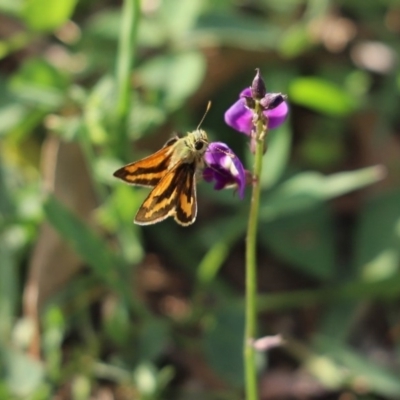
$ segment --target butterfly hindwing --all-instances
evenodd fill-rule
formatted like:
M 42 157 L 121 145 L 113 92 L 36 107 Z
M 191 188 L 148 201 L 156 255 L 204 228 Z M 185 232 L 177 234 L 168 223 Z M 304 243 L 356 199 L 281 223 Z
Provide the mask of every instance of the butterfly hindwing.
M 191 164 L 192 169 L 186 175 L 185 179 L 182 180 L 178 187 L 178 195 L 175 212 L 175 221 L 181 225 L 186 226 L 191 224 L 195 221 L 197 213 L 196 185 L 195 178 L 196 169 L 194 164 Z
M 135 223 L 142 225 L 152 224 L 163 220 L 170 216 L 175 216 L 175 220 L 182 225 L 188 225 L 195 221 L 197 209 L 194 176 L 196 167 L 194 163 L 177 163 L 161 180 L 157 186 L 151 191 L 139 210 L 135 218 Z

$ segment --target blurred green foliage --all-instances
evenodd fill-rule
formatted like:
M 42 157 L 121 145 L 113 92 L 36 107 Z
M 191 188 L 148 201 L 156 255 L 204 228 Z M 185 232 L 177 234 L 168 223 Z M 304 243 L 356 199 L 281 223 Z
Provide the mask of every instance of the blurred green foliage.
M 260 67 L 269 90 L 288 93 L 291 110 L 287 124 L 269 134 L 262 184 L 259 239 L 260 336 L 281 333 L 287 336 L 287 346 L 258 356 L 262 398 L 329 398 L 335 394 L 357 399 L 400 399 L 399 371 L 400 219 L 398 111 L 400 76 L 395 63 L 400 50 L 400 4 L 395 1 L 292 0 L 270 1 L 151 0 L 91 1 L 0 0 L 0 399 L 89 399 L 102 395 L 120 399 L 240 399 L 242 391 L 243 283 L 243 244 L 250 190 L 243 202 L 229 191 L 217 192 L 205 183 L 198 184 L 199 214 L 195 225 L 184 229 L 169 221 L 141 229 L 131 222 L 147 190 L 128 187 L 111 177 L 120 166 L 157 150 L 175 130 L 188 131 L 195 129 L 209 99 L 214 103 L 203 125 L 212 140 L 228 142 L 250 170 L 252 159 L 246 137 L 229 129 L 223 122 L 223 113 L 251 81 L 256 67 Z M 304 369 L 314 384 L 307 391 L 290 384 Z M 274 371 L 288 384 L 281 386 L 274 379 Z

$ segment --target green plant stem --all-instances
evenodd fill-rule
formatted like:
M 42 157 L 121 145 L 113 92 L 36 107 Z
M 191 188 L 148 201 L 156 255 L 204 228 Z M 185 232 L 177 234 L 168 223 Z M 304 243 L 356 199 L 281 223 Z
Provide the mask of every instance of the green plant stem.
M 124 0 L 122 10 L 122 18 L 118 49 L 116 70 L 117 88 L 117 105 L 116 112 L 117 124 L 115 133 L 117 141 L 116 149 L 117 155 L 124 159 L 128 158 L 128 151 L 129 147 L 128 138 L 128 123 L 129 113 L 131 106 L 131 71 L 134 64 L 134 60 L 136 52 L 137 42 L 137 35 L 140 17 L 140 0 Z
M 257 308 L 256 304 L 257 290 L 257 262 L 256 258 L 257 240 L 258 219 L 261 187 L 260 182 L 262 167 L 264 148 L 264 138 L 265 132 L 263 123 L 260 119 L 256 125 L 256 144 L 253 174 L 254 179 L 250 209 L 248 222 L 246 246 L 246 321 L 245 332 L 244 355 L 245 370 L 246 400 L 258 400 L 257 377 L 255 358 L 255 350 L 253 346 L 253 342 L 257 333 Z M 259 105 L 257 104 L 255 112 L 259 112 Z

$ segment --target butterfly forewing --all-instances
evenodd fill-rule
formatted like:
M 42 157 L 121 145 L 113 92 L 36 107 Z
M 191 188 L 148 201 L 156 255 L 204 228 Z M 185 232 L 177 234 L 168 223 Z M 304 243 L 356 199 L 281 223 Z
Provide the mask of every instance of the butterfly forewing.
M 173 146 L 179 138 L 172 138 L 157 152 L 141 160 L 129 164 L 114 172 L 114 176 L 119 178 L 128 183 L 139 186 L 152 187 L 156 186 L 166 174 L 170 168 L 171 158 L 173 151 Z
M 197 209 L 194 177 L 195 171 L 195 163 L 177 163 L 161 180 L 157 186 L 151 191 L 139 210 L 135 218 L 134 222 L 141 225 L 153 224 L 161 221 L 170 216 L 175 216 L 175 220 L 182 225 L 189 225 L 195 221 Z

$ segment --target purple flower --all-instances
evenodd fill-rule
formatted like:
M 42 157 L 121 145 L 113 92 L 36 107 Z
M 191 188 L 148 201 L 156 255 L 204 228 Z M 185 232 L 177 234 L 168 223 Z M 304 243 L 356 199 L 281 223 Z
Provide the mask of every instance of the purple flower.
M 233 186 L 237 187 L 240 199 L 244 197 L 244 192 L 246 184 L 246 174 L 243 165 L 239 159 L 226 144 L 219 142 L 211 142 L 209 145 L 204 157 L 205 162 L 207 166 L 203 169 L 203 177 L 205 181 L 210 182 L 215 181 L 214 189 L 219 190 Z
M 246 99 L 252 96 L 251 88 L 246 88 L 240 93 L 239 100 L 234 103 L 225 113 L 225 122 L 237 131 L 250 135 L 253 127 L 253 121 L 252 123 L 253 111 L 246 107 Z M 281 125 L 287 117 L 288 111 L 288 106 L 286 101 L 282 101 L 277 107 L 269 110 L 263 111 L 263 113 L 268 119 L 268 128 L 273 129 Z M 269 96 L 268 92 L 266 96 Z

